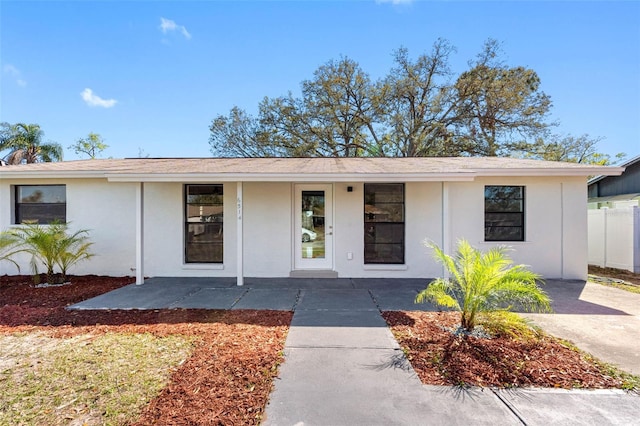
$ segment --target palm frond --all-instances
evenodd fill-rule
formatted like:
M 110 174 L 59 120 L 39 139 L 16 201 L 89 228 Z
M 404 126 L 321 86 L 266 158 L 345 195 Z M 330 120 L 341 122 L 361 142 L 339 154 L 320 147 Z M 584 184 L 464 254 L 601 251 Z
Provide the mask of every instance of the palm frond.
M 514 303 L 525 310 L 546 312 L 551 310 L 549 297 L 538 287 L 537 282 L 541 277 L 527 269 L 526 265 L 514 265 L 507 253 L 509 249 L 503 246 L 497 246 L 483 252 L 475 248 L 465 240 L 459 240 L 455 256 L 448 255 L 434 243 L 427 244 L 433 251 L 434 258 L 438 260 L 453 277 L 449 280 L 441 278 L 434 281 L 416 297 L 416 302 L 430 301 L 438 305 L 460 310 L 462 326 L 470 330 L 474 327 L 479 313 L 510 309 Z
M 452 285 L 448 280 L 442 279 L 437 279 L 429 284 L 427 288 L 418 293 L 415 299 L 415 303 L 420 303 L 431 302 L 437 305 L 453 309 L 459 311 L 460 307 L 458 300 L 454 297 Z

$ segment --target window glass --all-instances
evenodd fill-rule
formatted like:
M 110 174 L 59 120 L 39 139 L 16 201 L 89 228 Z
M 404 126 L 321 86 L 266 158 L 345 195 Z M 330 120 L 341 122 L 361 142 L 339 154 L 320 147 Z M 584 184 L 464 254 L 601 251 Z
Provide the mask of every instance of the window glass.
M 185 263 L 223 263 L 223 185 L 185 185 Z
M 376 264 L 404 264 L 404 242 L 405 234 L 404 211 L 404 184 L 381 184 L 365 184 L 364 209 L 364 257 L 365 263 Z
M 66 185 L 21 185 L 15 187 L 15 224 L 22 224 L 31 223 L 40 224 L 49 224 L 55 222 L 66 222 Z
M 485 186 L 485 241 L 524 241 L 525 237 L 524 232 L 524 210 L 525 194 L 524 187 L 520 186 Z

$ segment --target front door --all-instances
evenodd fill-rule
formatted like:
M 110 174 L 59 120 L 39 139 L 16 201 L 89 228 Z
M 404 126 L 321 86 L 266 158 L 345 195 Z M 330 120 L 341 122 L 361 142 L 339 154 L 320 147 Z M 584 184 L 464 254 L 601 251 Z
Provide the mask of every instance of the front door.
M 295 186 L 294 233 L 295 269 L 299 270 L 308 269 L 320 269 L 333 270 L 333 241 L 332 200 L 332 184 L 300 184 Z

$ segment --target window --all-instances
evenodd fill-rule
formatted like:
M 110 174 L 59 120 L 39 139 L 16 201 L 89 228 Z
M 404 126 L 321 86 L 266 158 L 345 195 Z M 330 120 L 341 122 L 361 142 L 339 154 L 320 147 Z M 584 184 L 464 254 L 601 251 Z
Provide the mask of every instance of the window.
M 215 185 L 185 185 L 185 263 L 223 263 L 223 184 Z
M 40 224 L 49 224 L 55 222 L 66 222 L 66 185 L 19 185 L 15 187 L 15 224 L 25 224 L 29 223 Z
M 404 214 L 404 184 L 365 184 L 364 189 L 364 260 L 366 264 L 404 264 L 404 237 L 405 233 Z
M 524 187 L 520 186 L 485 186 L 485 241 L 524 241 L 524 200 L 525 192 Z

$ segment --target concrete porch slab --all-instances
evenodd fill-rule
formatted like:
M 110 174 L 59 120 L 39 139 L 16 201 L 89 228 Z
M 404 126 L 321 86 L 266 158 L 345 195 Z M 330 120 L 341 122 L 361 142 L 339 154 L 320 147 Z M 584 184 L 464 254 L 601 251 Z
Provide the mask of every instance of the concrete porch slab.
M 413 303 L 418 291 L 414 289 L 401 288 L 397 289 L 372 289 L 370 292 L 380 310 L 383 311 L 438 311 L 443 310 L 430 303 Z
M 333 310 L 378 310 L 368 291 L 364 289 L 304 289 L 301 293 L 296 310 L 322 310 L 326 309 Z
M 296 289 L 283 288 L 261 289 L 252 288 L 247 291 L 237 303 L 231 309 L 274 310 L 293 311 L 298 301 L 300 290 Z
M 189 281 L 182 285 L 171 285 L 160 282 L 158 284 L 148 283 L 141 285 L 132 284 L 70 306 L 69 309 L 87 310 L 96 309 L 161 309 L 170 308 L 176 301 L 196 292 L 200 290 L 200 283 L 193 281 Z
M 230 309 L 250 290 L 240 287 L 234 288 L 205 288 L 190 294 L 171 304 L 170 308 L 205 309 Z

